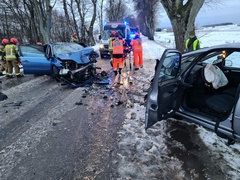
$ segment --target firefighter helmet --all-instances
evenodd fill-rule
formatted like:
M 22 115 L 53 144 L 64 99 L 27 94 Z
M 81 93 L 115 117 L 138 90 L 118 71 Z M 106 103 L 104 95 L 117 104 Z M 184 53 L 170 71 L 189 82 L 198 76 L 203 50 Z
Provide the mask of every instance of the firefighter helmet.
M 11 43 L 16 44 L 18 43 L 18 40 L 15 38 L 11 38 L 10 41 Z
M 73 34 L 74 37 L 77 35 L 75 31 Z
M 37 42 L 36 45 L 42 45 L 42 43 L 41 42 Z
M 8 39 L 3 39 L 2 41 L 2 45 L 5 45 L 9 43 Z

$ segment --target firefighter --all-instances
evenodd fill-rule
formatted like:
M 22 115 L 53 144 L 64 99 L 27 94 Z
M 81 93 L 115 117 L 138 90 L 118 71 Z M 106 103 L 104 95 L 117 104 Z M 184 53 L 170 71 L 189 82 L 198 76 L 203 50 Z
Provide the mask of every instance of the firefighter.
M 189 38 L 187 39 L 185 44 L 186 48 L 185 52 L 186 50 L 186 52 L 193 51 L 199 49 L 200 49 L 200 43 L 195 34 L 194 31 L 191 31 L 189 34 Z
M 134 70 L 140 70 L 138 69 L 143 67 L 143 60 L 142 45 L 142 39 L 140 37 L 139 33 L 135 33 L 135 37 L 132 39 L 130 44 L 132 45 L 132 48 L 134 60 L 134 64 L 135 68 Z
M 78 43 L 79 43 L 79 40 L 77 36 L 76 32 L 74 32 L 71 38 L 71 42 Z
M 124 41 L 121 37 L 120 39 L 118 32 L 117 34 L 116 32 L 115 37 L 112 42 L 113 50 L 113 70 L 116 77 L 119 72 L 120 78 L 120 82 L 121 80 L 121 72 L 124 65 L 123 58 L 124 50 L 123 43 L 124 45 Z
M 108 41 L 108 48 L 110 55 L 110 63 L 112 67 L 113 55 L 113 47 L 112 42 L 115 36 L 116 32 L 114 31 L 112 31 L 110 37 Z
M 17 48 L 18 40 L 15 38 L 11 38 L 10 41 L 10 43 L 5 46 L 4 51 L 6 54 L 6 59 L 8 70 L 7 74 L 6 72 L 7 77 L 12 78 L 13 76 L 12 71 L 13 73 L 13 69 L 14 67 L 16 77 L 21 77 L 20 69 L 18 65 L 19 61 L 18 52 L 18 46 Z
M 0 47 L 0 57 L 1 55 L 0 60 L 0 76 L 3 76 L 3 71 L 5 70 L 7 74 L 7 68 L 5 56 L 4 47 L 9 43 L 8 39 L 3 39 L 2 41 L 2 45 Z

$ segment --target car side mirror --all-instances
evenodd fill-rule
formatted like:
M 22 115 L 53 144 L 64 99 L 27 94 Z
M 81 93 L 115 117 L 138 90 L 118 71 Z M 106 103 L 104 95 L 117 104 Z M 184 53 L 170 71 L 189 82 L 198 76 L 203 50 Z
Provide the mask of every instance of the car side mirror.
M 231 67 L 233 64 L 231 60 L 225 60 L 225 66 L 227 66 Z

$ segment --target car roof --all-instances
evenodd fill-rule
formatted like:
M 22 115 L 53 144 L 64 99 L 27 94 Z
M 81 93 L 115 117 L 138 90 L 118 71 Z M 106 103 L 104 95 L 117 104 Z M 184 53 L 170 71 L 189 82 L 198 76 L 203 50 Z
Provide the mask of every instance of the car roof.
M 210 47 L 206 47 L 193 51 L 185 53 L 183 54 L 185 55 L 189 55 L 199 53 L 201 53 L 217 49 L 239 49 L 240 51 L 240 43 L 227 43 L 229 44 L 224 44 L 212 46 Z

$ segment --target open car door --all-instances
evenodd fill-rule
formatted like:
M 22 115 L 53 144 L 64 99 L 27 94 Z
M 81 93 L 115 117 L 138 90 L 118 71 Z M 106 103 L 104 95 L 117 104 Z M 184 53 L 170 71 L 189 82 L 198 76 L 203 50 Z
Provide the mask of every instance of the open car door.
M 181 80 L 179 77 L 181 66 L 181 53 L 176 50 L 171 50 L 167 49 L 169 50 L 165 50 L 160 60 L 161 61 L 157 61 L 154 78 L 147 97 L 147 102 L 145 116 L 145 129 L 147 129 L 156 123 L 156 122 L 173 116 L 180 106 L 180 102 L 183 91 L 181 87 Z
M 52 73 L 52 69 L 51 62 L 50 60 L 46 58 L 43 50 L 43 46 L 33 45 L 20 45 L 19 48 L 19 53 L 21 62 L 23 67 L 24 73 L 25 74 L 50 74 Z

